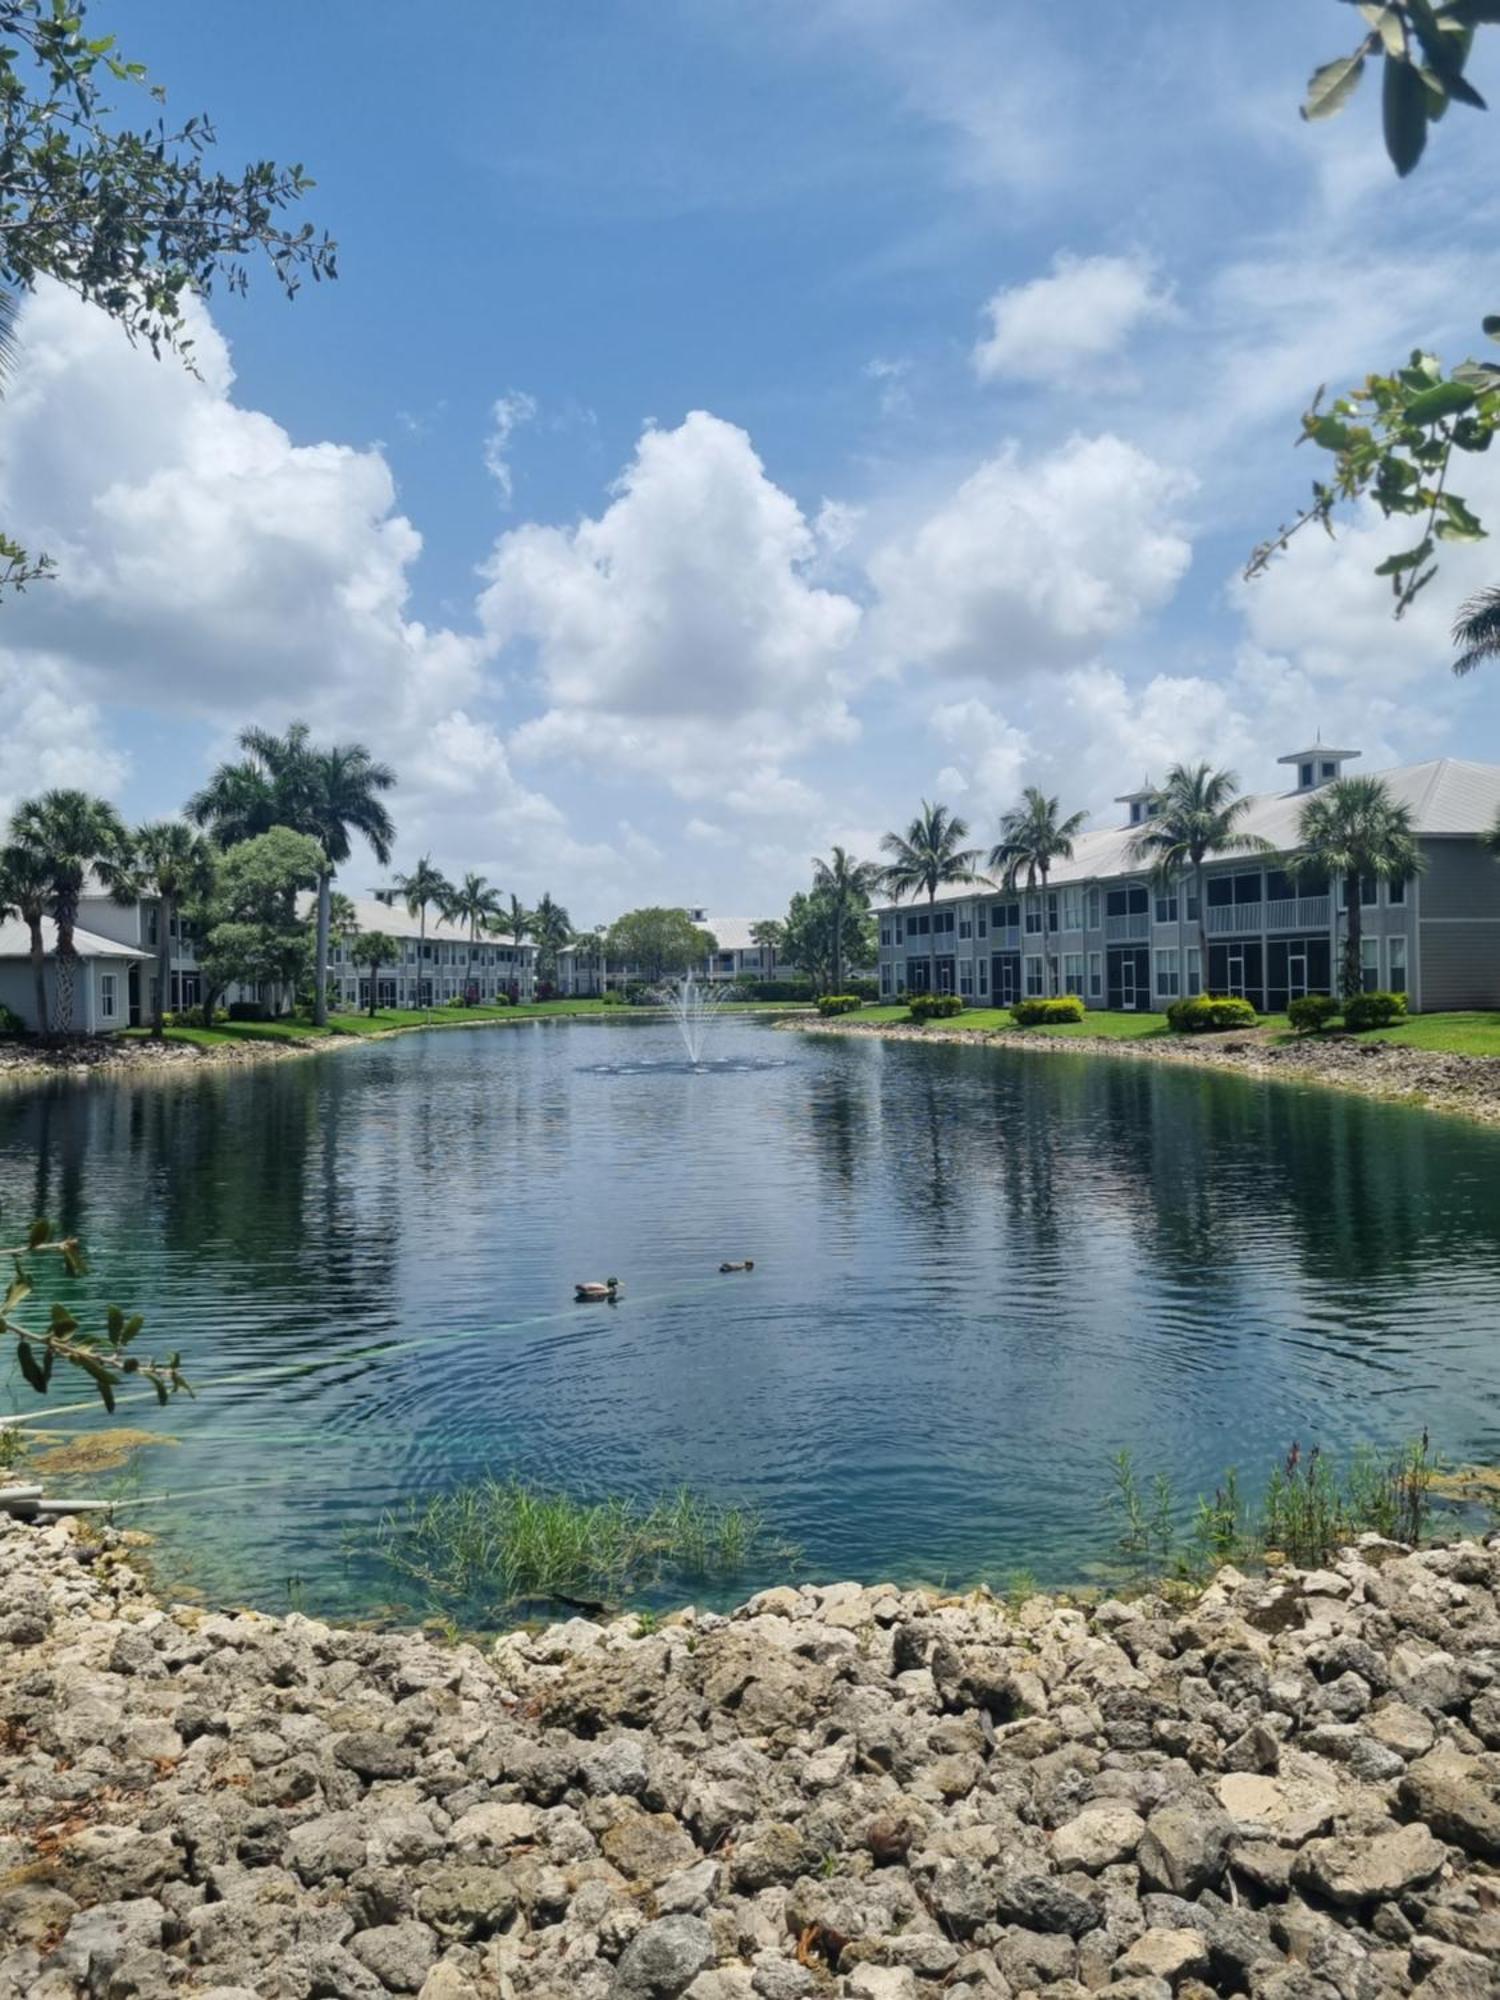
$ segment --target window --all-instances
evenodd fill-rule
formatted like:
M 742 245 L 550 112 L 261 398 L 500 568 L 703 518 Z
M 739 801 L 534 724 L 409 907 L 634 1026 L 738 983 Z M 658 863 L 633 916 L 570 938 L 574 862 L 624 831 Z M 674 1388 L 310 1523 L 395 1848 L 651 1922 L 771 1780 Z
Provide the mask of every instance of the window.
M 960 917 L 958 924 L 958 930 L 957 934 L 960 939 L 968 939 L 972 937 L 973 928 L 972 921 L 969 917 Z
M 102 1020 L 110 1021 L 116 1017 L 117 974 L 105 973 L 99 976 L 100 1015 Z
M 1099 887 L 1090 887 L 1086 894 L 1086 909 L 1087 929 L 1096 930 L 1100 928 L 1101 920 L 1101 900 Z
M 1145 885 L 1137 884 L 1127 887 L 1109 890 L 1106 895 L 1105 904 L 1107 915 L 1115 917 L 1129 914 L 1144 915 L 1149 909 L 1149 896 Z
M 1168 891 L 1159 891 L 1154 897 L 1154 921 L 1159 924 L 1169 924 L 1178 922 L 1179 900 L 1175 888 Z
M 1185 881 L 1183 891 L 1185 919 L 1191 923 L 1198 923 L 1200 916 L 1199 898 L 1195 881 Z
M 1084 920 L 1083 893 L 1080 888 L 1067 888 L 1062 891 L 1062 928 L 1067 931 L 1076 931 L 1082 929 Z
M 1252 873 L 1240 873 L 1233 876 L 1234 892 L 1234 901 L 1236 905 L 1260 904 L 1263 897 L 1263 880 L 1259 870 Z
M 955 912 L 950 909 L 933 913 L 932 920 L 932 930 L 934 934 L 953 934 L 955 929 Z
M 1295 896 L 1295 890 L 1290 878 L 1284 869 L 1268 869 L 1266 876 L 1266 899 L 1271 902 L 1290 900 Z
M 981 905 L 977 907 L 976 920 L 977 937 L 984 938 L 987 934 L 986 907 Z
M 1049 932 L 1056 932 L 1059 928 L 1059 896 L 1057 891 L 1047 891 L 1046 896 L 1047 918 L 1047 928 Z
M 1155 952 L 1155 990 L 1160 997 L 1175 998 L 1180 996 L 1180 976 L 1179 953 L 1177 949 L 1166 949 Z
M 1364 936 L 1361 940 L 1361 981 L 1363 990 L 1367 992 L 1379 990 L 1379 939 Z
M 959 965 L 959 991 L 961 995 L 972 996 L 974 988 L 972 961 L 962 961 Z
M 888 948 L 892 943 L 891 928 L 888 924 L 882 924 L 880 928 L 880 944 L 882 948 Z
M 1044 972 L 1044 960 L 1038 956 L 1027 956 L 1025 960 L 1025 988 L 1027 997 L 1043 997 L 1045 993 Z
M 1323 760 L 1321 764 L 1321 778 L 1325 781 L 1335 779 L 1338 774 L 1338 767 L 1335 761 Z
M 1407 992 L 1407 939 L 1403 936 L 1393 936 L 1387 941 L 1389 972 L 1387 991 L 1403 993 Z
M 988 975 L 989 969 L 987 960 L 981 958 L 978 963 L 977 971 L 978 981 L 978 993 L 982 996 L 987 995 L 988 989 Z
M 1314 765 L 1311 761 L 1301 763 L 1299 767 L 1299 786 L 1303 789 L 1310 788 L 1314 782 Z
M 1096 999 L 1103 997 L 1103 955 L 1098 952 L 1092 952 L 1088 955 L 1089 975 L 1089 998 Z
M 1361 876 L 1360 885 L 1361 903 L 1363 907 L 1375 907 L 1378 903 L 1378 879 L 1374 876 Z
M 900 945 L 904 940 L 904 931 L 902 919 L 898 918 L 895 922 L 894 929 L 894 940 L 895 944 Z
M 1039 900 L 1034 897 L 1027 900 L 1024 927 L 1028 934 L 1040 935 L 1043 925 L 1043 913 Z
M 1199 996 L 1202 992 L 1201 948 L 1194 946 L 1186 949 L 1186 972 L 1187 992 L 1188 996 Z
M 1406 878 L 1396 878 L 1387 882 L 1387 903 L 1391 906 L 1400 906 L 1405 904 L 1406 900 L 1407 885 Z
M 1085 989 L 1085 960 L 1083 954 L 1068 953 L 1063 955 L 1063 989 L 1066 994 L 1083 997 Z

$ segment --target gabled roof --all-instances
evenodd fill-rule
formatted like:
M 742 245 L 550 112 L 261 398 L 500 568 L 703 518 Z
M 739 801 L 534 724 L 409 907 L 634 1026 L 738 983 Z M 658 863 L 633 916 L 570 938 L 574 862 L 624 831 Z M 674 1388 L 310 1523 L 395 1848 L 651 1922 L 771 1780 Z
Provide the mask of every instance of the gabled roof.
M 102 959 L 150 961 L 154 954 L 75 926 L 74 939 L 77 955 L 83 959 Z M 8 918 L 0 922 L 0 959 L 29 958 L 31 948 L 29 926 L 19 918 Z M 52 919 L 43 917 L 41 926 L 44 948 L 49 958 L 56 952 L 56 928 Z
M 424 935 L 419 917 L 409 914 L 401 901 L 388 905 L 376 896 L 354 896 L 346 898 L 354 907 L 356 929 L 363 934 L 378 931 L 397 939 L 416 939 Z M 426 918 L 425 935 L 428 941 L 468 944 L 468 925 L 443 919 L 434 907 L 429 906 Z M 303 892 L 298 899 L 299 914 L 307 916 L 313 908 L 314 898 L 311 892 Z M 513 940 L 481 933 L 480 943 L 508 945 Z M 523 953 L 534 949 L 529 942 L 522 945 Z
M 1411 808 L 1415 832 L 1422 837 L 1466 836 L 1473 838 L 1490 831 L 1500 814 L 1500 766 L 1444 757 L 1368 775 L 1382 777 L 1393 797 Z M 1133 846 L 1145 828 L 1125 826 L 1087 830 L 1075 839 L 1073 859 L 1056 863 L 1049 876 L 1049 888 L 1149 872 L 1149 865 L 1136 858 Z M 1281 854 L 1297 848 L 1302 808 L 1322 787 L 1307 790 L 1253 795 L 1238 824 L 1239 831 L 1264 838 Z M 999 892 L 999 884 L 986 874 L 969 883 L 953 885 L 940 891 L 937 901 L 947 903 Z M 920 896 L 882 904 L 882 908 L 922 905 L 926 899 Z M 1214 858 L 1232 861 L 1233 854 Z

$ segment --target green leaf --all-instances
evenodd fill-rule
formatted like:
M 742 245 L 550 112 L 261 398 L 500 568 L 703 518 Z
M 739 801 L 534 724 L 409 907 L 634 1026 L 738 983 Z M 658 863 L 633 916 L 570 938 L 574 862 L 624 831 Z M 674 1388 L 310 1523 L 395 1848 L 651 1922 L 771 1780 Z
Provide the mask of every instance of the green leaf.
M 107 1412 L 114 1415 L 115 1409 L 114 1383 L 108 1369 L 101 1363 L 87 1356 L 78 1356 L 77 1365 L 94 1380 Z
M 1485 316 L 1482 322 L 1482 329 L 1487 336 L 1493 339 L 1500 340 L 1500 314 L 1491 314 Z
M 1325 415 L 1309 425 L 1306 435 L 1321 447 L 1333 451 L 1340 451 L 1354 440 L 1356 433 L 1352 428 L 1335 417 Z
M 1398 174 L 1404 178 L 1415 168 L 1425 149 L 1428 119 L 1426 89 L 1418 71 L 1410 62 L 1387 56 L 1384 63 L 1382 98 L 1383 128 L 1387 152 Z
M 50 1310 L 50 1326 L 53 1333 L 63 1337 L 69 1336 L 78 1331 L 79 1322 L 60 1301 L 53 1301 Z
M 32 1286 L 28 1278 L 19 1273 L 12 1281 L 0 1303 L 0 1316 L 8 1317 L 31 1293 Z
M 1475 400 L 1477 390 L 1467 383 L 1455 379 L 1440 383 L 1414 396 L 1405 406 L 1404 417 L 1409 424 L 1425 426 L 1445 419 L 1469 408 Z
M 125 1322 L 125 1317 L 122 1310 L 116 1305 L 111 1305 L 107 1312 L 107 1325 L 109 1336 L 113 1342 L 118 1343 L 122 1335 Z
M 1461 496 L 1445 493 L 1441 502 L 1444 518 L 1436 523 L 1436 535 L 1443 540 L 1464 543 L 1472 543 L 1486 538 L 1486 532 L 1481 521 L 1469 508 Z
M 1379 35 L 1387 55 L 1404 56 L 1406 47 L 1404 33 L 1399 15 L 1393 7 L 1379 4 L 1361 4 L 1359 11 Z
M 27 1237 L 27 1248 L 34 1250 L 47 1243 L 51 1234 L 50 1225 L 44 1220 L 36 1220 L 30 1227 Z
M 30 1385 L 38 1394 L 46 1394 L 46 1379 L 38 1362 L 34 1351 L 27 1341 L 18 1341 L 17 1346 L 17 1358 L 23 1374 Z
M 1313 121 L 1330 117 L 1340 110 L 1356 89 L 1364 70 L 1364 54 L 1362 47 L 1351 55 L 1337 59 L 1318 68 L 1310 79 L 1301 114 L 1306 121 Z
M 1433 543 L 1430 537 L 1414 547 L 1391 556 L 1376 567 L 1375 574 L 1379 576 L 1397 576 L 1416 568 L 1430 556 L 1433 550 Z

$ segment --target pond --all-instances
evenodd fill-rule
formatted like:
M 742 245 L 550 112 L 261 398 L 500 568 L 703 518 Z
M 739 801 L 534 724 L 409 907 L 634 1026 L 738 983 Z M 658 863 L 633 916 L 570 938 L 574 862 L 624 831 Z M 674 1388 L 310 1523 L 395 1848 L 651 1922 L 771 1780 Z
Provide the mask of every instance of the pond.
M 146 1347 L 181 1347 L 198 1400 L 122 1405 L 120 1419 L 177 1441 L 138 1454 L 126 1497 L 180 1496 L 127 1517 L 161 1535 L 158 1563 L 216 1600 L 347 1613 L 411 1599 L 389 1573 L 349 1548 L 391 1505 L 490 1472 L 515 1472 L 582 1494 L 654 1495 L 676 1484 L 753 1503 L 813 1577 L 998 1583 L 1023 1567 L 1046 1582 L 1078 1579 L 1108 1546 L 1109 1457 L 1123 1447 L 1173 1472 L 1184 1495 L 1211 1488 L 1226 1464 L 1260 1473 L 1291 1444 L 1394 1443 L 1424 1427 L 1452 1457 L 1500 1458 L 1500 1136 L 1454 1120 L 1324 1092 L 1132 1062 L 804 1036 L 721 1018 L 705 1074 L 670 1069 L 672 1030 L 660 1024 L 577 1021 L 408 1036 L 313 1059 L 45 1086 L 0 1097 L 0 1207 L 12 1232 L 42 1213 L 89 1245 L 91 1294 L 147 1313 Z M 48 1408 L 60 1430 L 98 1422 L 71 1380 Z M 616 1306 L 576 1306 L 572 1282 L 614 1274 L 625 1289 Z M 780 1572 L 769 1560 L 726 1593 L 735 1598 Z M 721 1276 L 719 1262 L 747 1258 L 754 1272 Z M 12 1382 L 14 1407 L 43 1407 Z

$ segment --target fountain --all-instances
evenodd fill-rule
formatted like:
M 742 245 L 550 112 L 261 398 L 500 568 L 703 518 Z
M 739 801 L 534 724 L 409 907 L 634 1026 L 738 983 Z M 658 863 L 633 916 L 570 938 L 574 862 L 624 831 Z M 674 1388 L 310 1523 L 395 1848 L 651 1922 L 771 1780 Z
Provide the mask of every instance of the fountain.
M 725 989 L 719 986 L 700 984 L 695 974 L 690 971 L 684 978 L 668 983 L 659 989 L 658 1000 L 677 1026 L 689 1062 L 696 1067 L 701 1064 L 703 1043 L 707 1029 L 717 1014 L 724 998 Z

